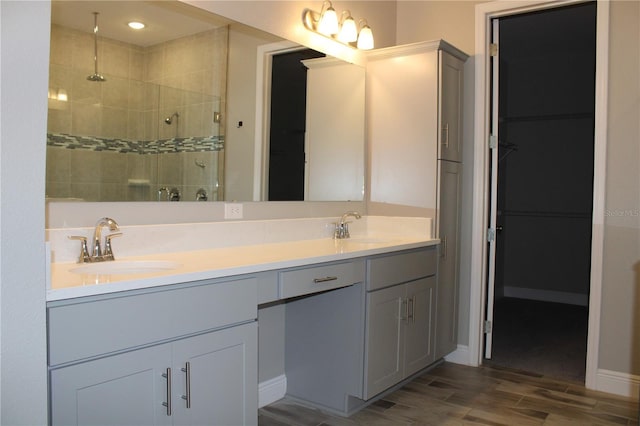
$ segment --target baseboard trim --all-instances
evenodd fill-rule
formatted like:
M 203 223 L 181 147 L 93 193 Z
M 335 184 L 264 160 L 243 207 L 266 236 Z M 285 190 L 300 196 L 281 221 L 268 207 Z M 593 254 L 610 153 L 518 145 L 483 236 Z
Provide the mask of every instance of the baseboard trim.
M 457 364 L 465 365 L 470 366 L 477 366 L 477 363 L 472 362 L 470 353 L 468 345 L 458 345 L 456 350 L 449 354 L 444 357 L 445 361 Z
M 596 390 L 619 395 L 622 396 L 638 399 L 640 398 L 640 376 L 626 373 L 602 369 L 598 369 L 596 375 Z
M 281 399 L 286 395 L 287 383 L 286 375 L 281 375 L 259 383 L 258 388 L 258 404 L 259 408 L 263 407 Z
M 542 301 L 560 303 L 583 306 L 588 306 L 589 301 L 589 297 L 587 294 L 566 292 L 550 290 L 504 286 L 504 296 L 509 297 Z

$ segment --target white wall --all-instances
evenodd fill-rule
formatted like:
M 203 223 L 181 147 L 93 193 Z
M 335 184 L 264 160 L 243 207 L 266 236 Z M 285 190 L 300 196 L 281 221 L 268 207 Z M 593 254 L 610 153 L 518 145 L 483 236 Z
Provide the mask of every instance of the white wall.
M 262 161 L 254 158 L 255 142 L 256 110 L 256 80 L 257 50 L 258 46 L 275 41 L 274 38 L 265 38 L 265 34 L 255 31 L 249 31 L 246 27 L 236 24 L 232 24 L 229 31 L 229 49 L 227 87 L 227 123 L 225 139 L 225 200 L 254 200 L 254 171 L 255 161 Z M 238 124 L 241 120 L 242 126 Z
M 640 143 L 640 1 L 612 1 L 610 10 L 611 18 L 609 82 L 609 103 L 607 145 L 607 162 L 604 258 L 600 342 L 599 368 L 603 369 L 640 375 Z
M 0 383 L 0 423 L 4 425 L 44 425 L 47 420 L 47 384 L 45 318 L 44 180 L 46 143 L 48 61 L 49 55 L 50 3 L 42 1 L 1 1 L 0 6 L 0 37 L 2 41 L 1 61 L 0 118 Z

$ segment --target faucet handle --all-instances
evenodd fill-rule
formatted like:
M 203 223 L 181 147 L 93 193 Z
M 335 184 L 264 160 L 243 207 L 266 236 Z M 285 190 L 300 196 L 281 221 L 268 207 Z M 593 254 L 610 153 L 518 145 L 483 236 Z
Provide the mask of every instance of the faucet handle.
M 348 223 L 352 223 L 349 221 L 340 221 L 335 223 L 334 238 L 337 239 L 342 239 L 349 238 L 350 236 L 348 227 Z
M 86 263 L 91 262 L 91 257 L 89 254 L 87 243 L 87 237 L 81 236 L 68 236 L 68 239 L 75 240 L 79 240 L 81 243 L 81 249 L 78 261 L 78 263 Z
M 103 259 L 106 260 L 115 260 L 114 255 L 112 250 L 111 239 L 117 237 L 121 236 L 124 234 L 121 232 L 116 232 L 118 233 L 113 233 L 106 236 L 105 237 L 105 250 L 103 255 Z

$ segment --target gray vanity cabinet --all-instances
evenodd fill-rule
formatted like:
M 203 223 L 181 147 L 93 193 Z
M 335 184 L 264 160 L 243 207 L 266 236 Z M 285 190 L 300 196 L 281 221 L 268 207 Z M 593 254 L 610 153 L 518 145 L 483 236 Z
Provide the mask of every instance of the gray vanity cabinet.
M 422 369 L 435 361 L 435 345 L 436 251 L 433 247 L 399 254 L 371 258 L 367 261 L 368 289 L 366 300 L 365 377 L 365 390 L 364 399 L 369 399 Z
M 190 425 L 248 425 L 256 423 L 256 385 L 255 378 L 257 374 L 257 324 L 254 322 L 178 341 L 173 346 L 173 375 L 172 396 L 175 409 L 175 424 Z
M 128 352 L 54 370 L 51 374 L 51 409 L 53 425 L 243 425 L 256 423 L 254 407 L 248 411 L 256 386 L 248 378 L 255 374 L 255 367 L 245 365 L 247 357 L 252 358 L 257 351 L 256 344 L 257 328 L 255 322 L 174 342 Z M 189 377 L 189 392 L 187 392 L 187 362 Z M 187 394 L 190 404 L 187 408 Z
M 160 405 L 160 401 L 166 401 L 166 383 L 163 375 L 171 358 L 171 345 L 161 345 L 96 360 L 55 370 L 50 374 L 51 397 L 51 424 L 56 425 L 153 425 L 169 425 L 173 422 L 171 417 L 166 416 L 166 409 Z
M 257 423 L 257 296 L 256 277 L 228 280 L 216 280 L 172 286 L 159 290 L 144 290 L 52 303 L 48 307 L 50 391 L 50 415 L 52 425 L 252 425 Z

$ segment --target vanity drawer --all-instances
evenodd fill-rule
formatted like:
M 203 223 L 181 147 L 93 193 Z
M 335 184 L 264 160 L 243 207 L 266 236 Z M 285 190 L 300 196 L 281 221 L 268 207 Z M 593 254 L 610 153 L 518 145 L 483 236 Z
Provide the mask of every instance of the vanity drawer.
M 171 339 L 257 319 L 257 278 L 242 279 L 185 284 L 184 287 L 151 291 L 138 291 L 133 294 L 92 299 L 50 306 L 48 312 L 49 365 L 53 366 Z
M 326 265 L 289 270 L 279 272 L 279 284 L 280 298 L 283 299 L 315 293 L 347 286 L 364 281 L 365 274 L 364 269 L 364 261 L 359 260 L 350 262 L 330 264 Z
M 371 258 L 367 260 L 367 277 L 368 275 L 367 290 L 369 291 L 378 289 L 401 283 L 407 282 L 424 277 L 435 275 L 437 271 L 437 251 L 435 246 L 429 248 L 388 255 L 382 255 L 378 257 Z

